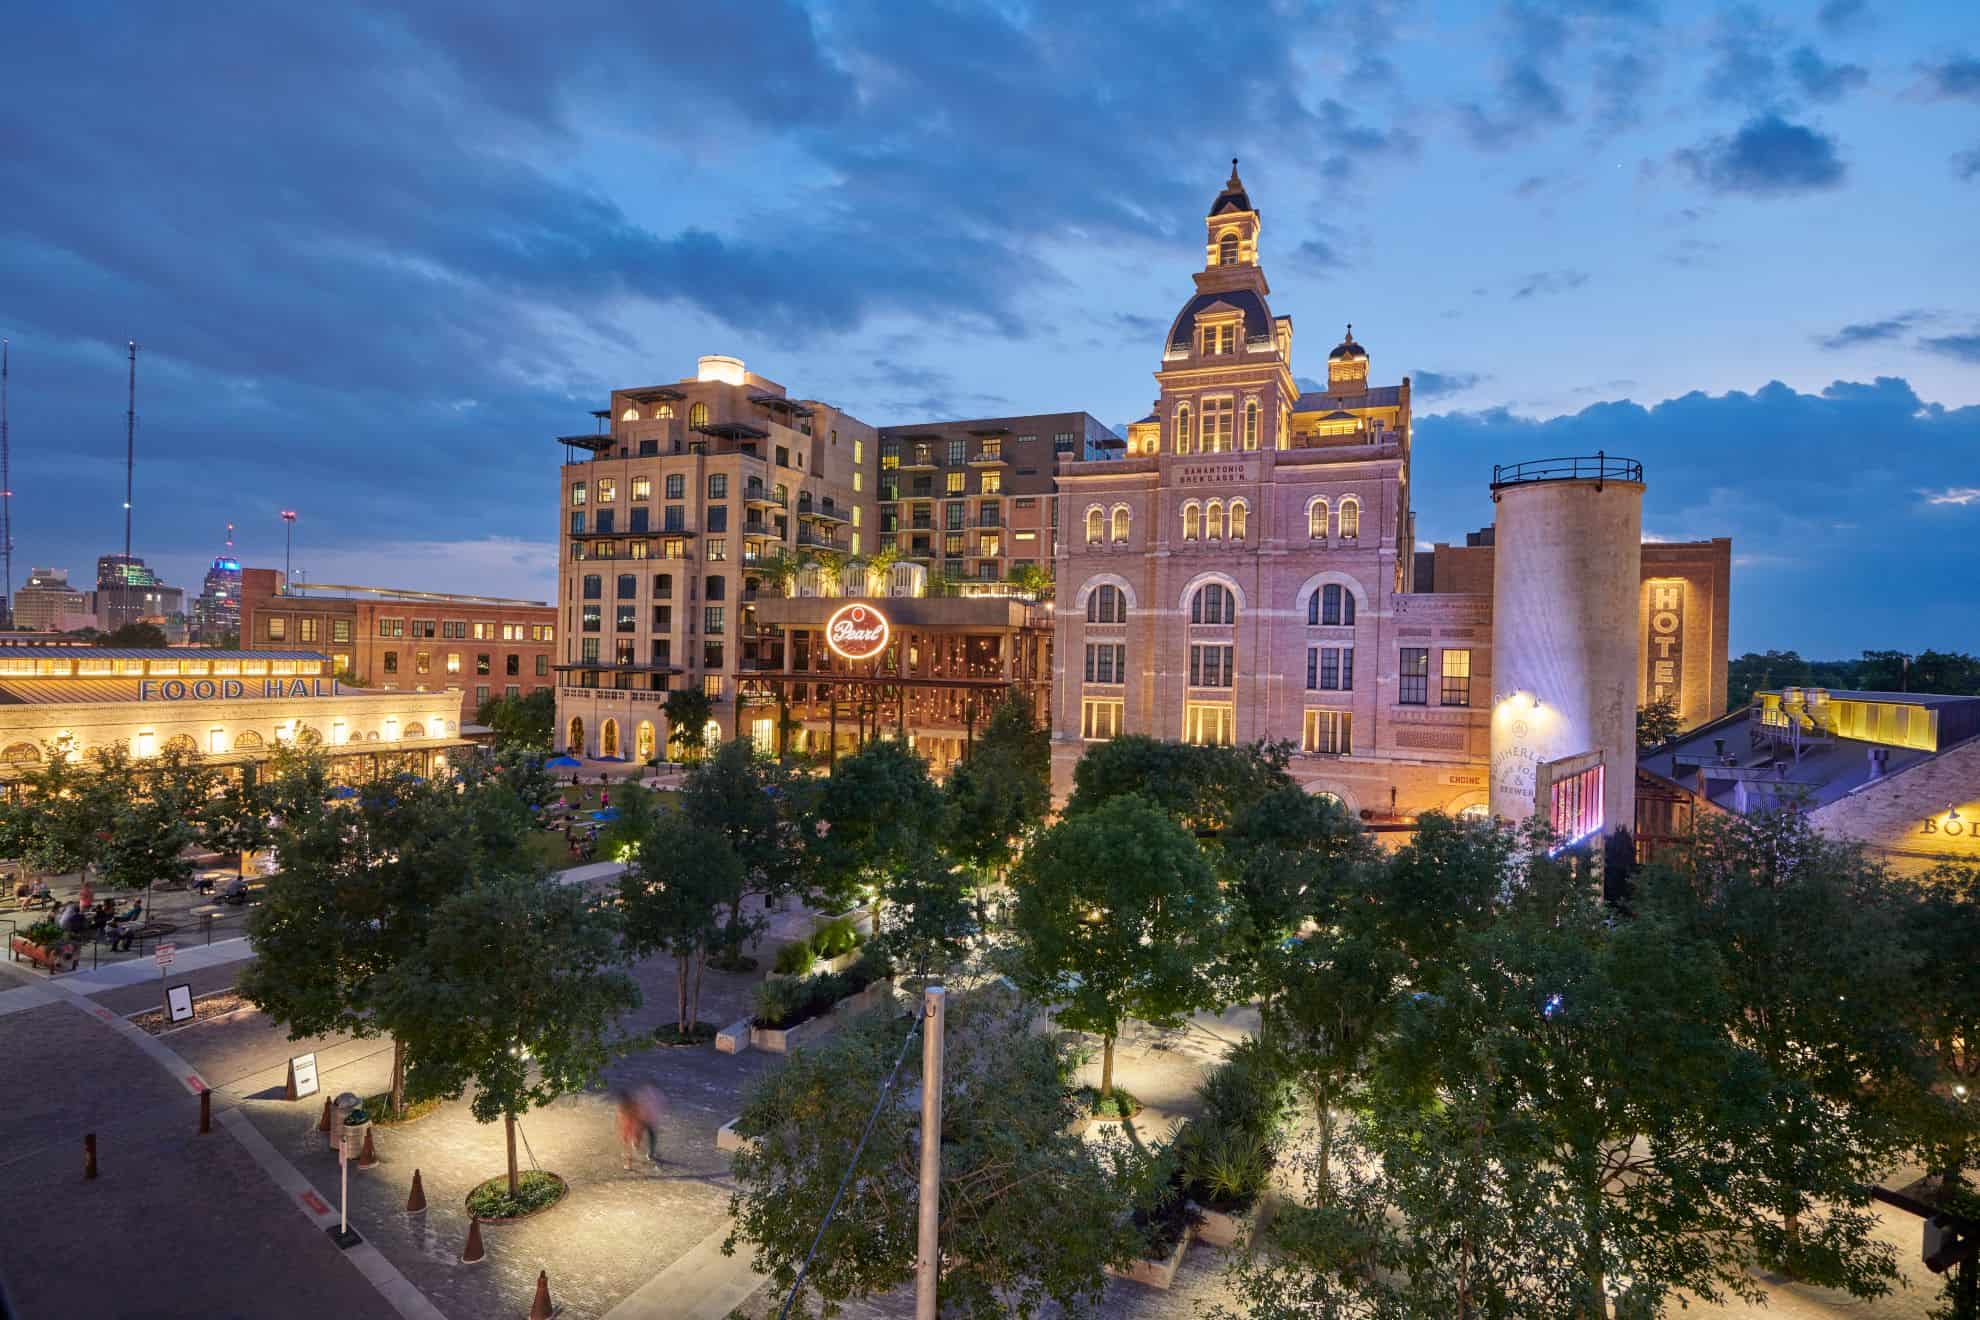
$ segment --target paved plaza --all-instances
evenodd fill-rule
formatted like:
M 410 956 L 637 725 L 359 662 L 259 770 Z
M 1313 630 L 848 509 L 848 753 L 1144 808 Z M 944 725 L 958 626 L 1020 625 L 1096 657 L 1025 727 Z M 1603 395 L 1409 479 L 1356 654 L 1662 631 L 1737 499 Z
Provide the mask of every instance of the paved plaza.
M 657 1166 L 624 1171 L 605 1088 L 567 1098 L 522 1120 L 522 1160 L 562 1174 L 574 1189 L 565 1203 L 525 1223 L 483 1226 L 486 1261 L 463 1265 L 468 1188 L 505 1168 L 501 1126 L 476 1124 L 461 1101 L 403 1126 L 376 1129 L 377 1168 L 350 1172 L 350 1218 L 367 1243 L 346 1255 L 322 1231 L 336 1222 L 337 1160 L 316 1128 L 322 1099 L 283 1100 L 287 1058 L 314 1049 L 324 1094 L 382 1091 L 389 1077 L 389 1042 L 341 1037 L 295 1042 L 256 1011 L 239 1011 L 149 1037 L 126 1020 L 159 1005 L 158 969 L 148 959 L 51 978 L 0 960 L 0 1169 L 13 1193 L 0 1204 L 0 1273 L 23 1320 L 278 1315 L 470 1320 L 527 1313 L 538 1269 L 547 1270 L 559 1314 L 572 1320 L 720 1320 L 732 1313 L 772 1317 L 780 1302 L 749 1269 L 747 1248 L 727 1258 L 728 1156 L 714 1142 L 752 1080 L 781 1062 L 773 1054 L 651 1047 L 615 1062 L 609 1083 L 652 1081 L 668 1098 Z M 1146 1104 L 1136 1135 L 1155 1141 L 1195 1109 L 1197 1084 L 1230 1043 L 1255 1027 L 1255 1014 L 1240 1009 L 1172 1031 L 1133 1030 L 1118 1047 L 1118 1078 Z M 1917 1222 L 1887 1215 L 1882 1231 L 1897 1248 L 1911 1287 L 1867 1304 L 1778 1285 L 1767 1306 L 1724 1313 L 1804 1320 L 1922 1320 L 1938 1283 L 1919 1265 Z M 1112 1280 L 1101 1313 L 1120 1320 L 1182 1320 L 1227 1297 L 1219 1251 L 1197 1243 L 1168 1293 Z M 241 940 L 182 951 L 171 974 L 202 996 L 229 988 L 250 952 Z M 658 958 L 635 968 L 646 1002 L 625 1024 L 639 1034 L 672 1017 L 672 963 Z M 727 1023 L 744 1015 L 760 975 L 708 971 L 702 1016 Z M 766 967 L 778 944 L 807 933 L 815 917 L 798 908 L 776 913 L 759 955 Z M 905 1292 L 848 1308 L 853 1320 L 900 1320 L 913 1314 Z M 82 1180 L 82 1136 L 97 1134 L 100 1177 Z M 419 1169 L 429 1208 L 417 1215 L 403 1209 L 414 1169 Z M 198 1088 L 213 1088 L 214 1130 L 198 1134 Z M 614 868 L 594 865 L 565 876 L 572 883 L 603 883 Z

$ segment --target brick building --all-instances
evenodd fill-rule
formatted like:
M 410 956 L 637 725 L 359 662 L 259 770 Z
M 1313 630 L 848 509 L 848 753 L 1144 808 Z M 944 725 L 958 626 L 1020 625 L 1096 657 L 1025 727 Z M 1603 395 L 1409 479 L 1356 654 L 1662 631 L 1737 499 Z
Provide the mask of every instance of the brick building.
M 349 676 L 368 689 L 420 692 L 458 690 L 462 722 L 472 722 L 480 704 L 495 696 L 522 696 L 552 686 L 558 624 L 556 607 L 544 602 L 370 587 L 315 584 L 284 594 L 278 570 L 247 568 L 241 572 L 241 642 L 243 649 L 260 651 L 302 648 L 329 655 L 333 672 Z
M 763 697 L 738 693 L 737 677 L 765 663 L 755 613 L 756 595 L 801 553 L 841 558 L 869 555 L 876 549 L 876 429 L 824 402 L 791 398 L 783 386 L 748 371 L 734 357 L 702 356 L 694 376 L 671 385 L 615 390 L 596 434 L 559 437 L 566 453 L 559 493 L 560 551 L 557 748 L 572 754 L 645 760 L 664 754 L 669 732 L 660 709 L 670 688 L 699 685 L 716 703 L 712 734 L 725 739 L 756 728 L 761 714 L 744 708 Z
M 1022 566 L 1051 567 L 1058 521 L 1055 474 L 1061 461 L 1097 461 L 1117 456 L 1123 441 L 1091 414 L 1078 412 L 921 423 L 879 429 L 879 545 L 892 543 L 903 558 L 920 562 L 949 580 L 1000 581 Z

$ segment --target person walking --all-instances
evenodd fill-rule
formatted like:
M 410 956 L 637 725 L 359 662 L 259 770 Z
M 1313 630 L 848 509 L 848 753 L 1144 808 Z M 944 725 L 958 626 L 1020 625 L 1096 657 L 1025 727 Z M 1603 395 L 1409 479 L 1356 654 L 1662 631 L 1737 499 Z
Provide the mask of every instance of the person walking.
M 643 1163 L 657 1163 L 658 1124 L 662 1109 L 658 1090 L 649 1084 L 618 1092 L 616 1100 L 616 1128 L 622 1151 L 623 1168 L 628 1171 L 634 1170 L 635 1155 Z

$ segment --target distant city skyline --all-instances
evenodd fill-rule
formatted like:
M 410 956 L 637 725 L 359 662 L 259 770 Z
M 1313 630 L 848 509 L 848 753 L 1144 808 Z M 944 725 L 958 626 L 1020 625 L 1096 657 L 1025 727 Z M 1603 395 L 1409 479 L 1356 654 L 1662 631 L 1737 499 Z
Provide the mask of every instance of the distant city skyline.
M 101 30 L 87 12 L 51 8 L 17 17 L 0 65 L 14 93 L 0 109 L 19 186 L 0 228 L 0 333 L 11 339 L 15 565 L 85 566 L 122 547 L 124 342 L 140 342 L 134 551 L 191 594 L 233 521 L 243 564 L 281 567 L 283 507 L 299 510 L 293 564 L 314 579 L 546 598 L 554 586 L 556 435 L 585 428 L 611 387 L 678 380 L 702 353 L 724 353 L 875 425 L 1080 408 L 1117 427 L 1147 411 L 1150 356 L 1200 250 L 1192 219 L 1238 155 L 1260 209 L 1274 308 L 1295 318 L 1295 370 L 1314 376 L 1348 320 L 1386 378 L 1415 383 L 1418 536 L 1454 542 L 1491 519 L 1491 464 L 1601 448 L 1644 460 L 1650 537 L 1734 536 L 1732 647 L 1843 657 L 1866 647 L 1961 647 L 1980 630 L 1960 548 L 1980 533 L 1980 272 L 1967 231 L 1980 204 L 1980 11 L 1957 3 L 1422 5 L 1381 3 L 1235 13 L 1211 27 L 1189 12 L 1054 9 L 1049 33 L 1018 10 L 759 2 L 640 33 L 601 11 L 554 27 L 468 21 L 466 8 L 175 15 L 131 11 Z

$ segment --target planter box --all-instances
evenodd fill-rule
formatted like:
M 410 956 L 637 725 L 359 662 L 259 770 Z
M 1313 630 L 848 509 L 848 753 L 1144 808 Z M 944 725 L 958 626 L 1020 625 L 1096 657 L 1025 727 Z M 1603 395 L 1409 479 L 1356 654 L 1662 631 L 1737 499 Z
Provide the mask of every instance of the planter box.
M 1170 1255 L 1162 1260 L 1139 1259 L 1125 1269 L 1107 1268 L 1105 1273 L 1148 1287 L 1165 1291 L 1170 1289 L 1195 1232 L 1193 1227 L 1186 1230 Z
M 738 1054 L 750 1048 L 751 1040 L 751 1027 L 748 1019 L 743 1019 L 720 1030 L 715 1037 L 716 1052 Z
M 732 1119 L 718 1130 L 715 1144 L 718 1150 L 731 1151 L 755 1146 L 754 1140 L 743 1137 L 734 1128 L 739 1119 Z
M 788 1053 L 799 1045 L 828 1033 L 839 1024 L 830 1012 L 783 1029 L 750 1026 L 749 1044 L 755 1048 L 774 1053 Z
M 891 981 L 884 980 L 871 983 L 867 988 L 837 1002 L 831 1010 L 833 1016 L 843 1019 L 860 1016 L 884 1007 L 891 1007 L 899 1004 L 899 993 Z
M 810 972 L 803 975 L 834 974 L 846 970 L 856 963 L 864 946 L 833 959 L 815 961 Z M 772 971 L 766 977 L 766 981 L 789 981 L 802 979 L 800 976 Z
M 77 950 L 73 944 L 58 945 L 51 949 L 36 944 L 22 936 L 12 936 L 12 949 L 17 958 L 42 967 L 52 972 L 73 971 L 78 964 Z
M 1270 1219 L 1271 1205 L 1268 1195 L 1263 1194 L 1245 1211 L 1233 1214 L 1197 1206 L 1202 1219 L 1197 1227 L 1197 1237 L 1207 1244 L 1221 1248 L 1231 1247 L 1254 1234 L 1255 1230 L 1263 1226 Z

